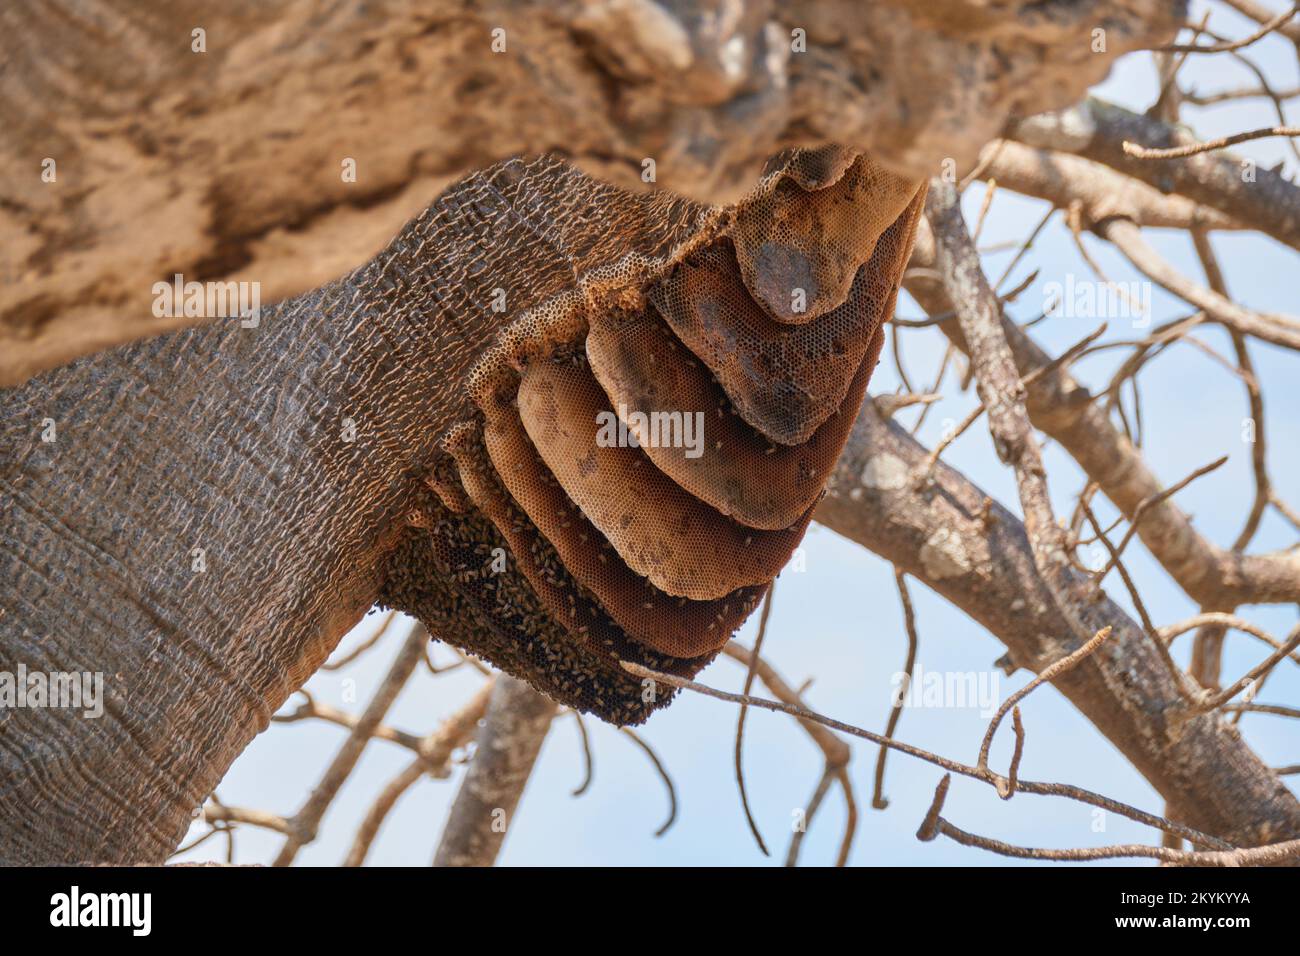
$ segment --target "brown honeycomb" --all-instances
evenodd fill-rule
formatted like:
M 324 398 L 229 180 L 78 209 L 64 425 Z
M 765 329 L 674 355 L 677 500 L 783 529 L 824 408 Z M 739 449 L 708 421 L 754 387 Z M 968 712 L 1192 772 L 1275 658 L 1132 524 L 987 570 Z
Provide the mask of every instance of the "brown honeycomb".
M 916 183 L 891 172 L 859 155 L 831 182 L 820 155 L 807 159 L 798 151 L 774 177 L 772 188 L 757 195 L 737 212 L 732 233 L 741 276 L 754 299 L 776 321 L 794 324 L 808 323 L 844 302 L 861 265 L 870 260 L 881 237 L 899 218 L 918 193 Z M 845 159 L 841 155 L 830 169 L 837 170 Z M 827 183 L 811 189 L 809 183 Z
M 394 243 L 417 254 L 431 239 L 452 236 L 454 247 L 393 280 L 395 308 L 417 294 L 431 321 L 453 323 L 472 362 L 452 388 L 464 394 L 430 464 L 428 516 L 406 531 L 400 550 L 407 565 L 390 571 L 385 600 L 415 612 L 440 634 L 564 702 L 617 723 L 638 722 L 672 696 L 623 672 L 622 660 L 689 677 L 710 661 L 754 608 L 796 548 L 851 428 L 879 355 L 923 202 L 923 185 L 902 179 L 850 150 L 831 146 L 775 156 L 753 194 L 732 207 L 708 207 L 662 193 L 631 194 L 599 182 L 554 159 L 505 163 L 456 185 Z
M 773 579 L 798 543 L 811 516 L 811 509 L 785 530 L 763 532 L 731 520 L 687 492 L 657 467 L 639 447 L 603 447 L 597 442 L 598 415 L 610 412 L 608 399 L 582 360 L 546 361 L 531 363 L 521 378 L 518 409 L 528 436 L 562 487 L 631 568 L 668 593 L 697 600 L 717 599 L 740 587 L 762 584 Z
M 594 319 L 586 343 L 587 354 L 599 382 L 615 408 L 642 409 L 681 409 L 686 413 L 701 412 L 707 437 L 695 455 L 690 449 L 643 442 L 641 447 L 656 467 L 693 496 L 749 527 L 776 531 L 794 525 L 819 498 L 851 428 L 884 339 L 884 329 L 878 327 L 848 389 L 832 415 L 800 445 L 776 444 L 736 415 L 727 396 L 707 367 L 689 354 L 652 307 L 622 321 L 611 317 Z

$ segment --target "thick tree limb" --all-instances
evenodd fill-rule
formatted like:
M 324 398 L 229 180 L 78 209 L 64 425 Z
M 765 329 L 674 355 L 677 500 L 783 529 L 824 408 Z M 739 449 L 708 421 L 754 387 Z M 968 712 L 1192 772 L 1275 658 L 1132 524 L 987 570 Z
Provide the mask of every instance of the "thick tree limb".
M 834 141 L 868 149 L 882 161 L 921 177 L 946 158 L 966 169 L 1012 115 L 1062 107 L 1103 77 L 1114 56 L 1172 38 L 1184 5 L 1157 0 L 1104 0 L 1056 5 L 1049 14 L 1027 0 L 994 6 L 913 0 L 878 3 L 774 2 L 558 0 L 529 4 L 459 0 L 345 0 L 322 10 L 309 0 L 154 3 L 150 0 L 53 0 L 0 7 L 0 120 L 7 134 L 0 145 L 0 386 L 99 349 L 201 319 L 153 317 L 151 284 L 182 272 L 187 279 L 257 281 L 265 304 L 317 287 L 365 261 L 450 179 L 514 154 L 556 151 L 623 184 L 642 185 L 643 159 L 654 159 L 658 184 L 711 202 L 733 198 L 753 181 L 763 160 L 783 146 Z M 1105 53 L 1095 53 L 1086 39 L 1100 23 L 1106 27 Z M 57 178 L 41 178 L 52 159 Z
M 1041 455 L 1024 406 L 1025 392 L 1002 327 L 1001 306 L 985 278 L 980 259 L 963 221 L 956 186 L 937 180 L 932 181 L 927 200 L 927 219 L 935 239 L 936 263 L 950 299 L 955 303 L 958 323 L 969 349 L 976 382 L 999 459 L 1014 469 L 1035 565 L 1070 629 L 1056 638 L 1067 647 L 1084 642 L 1091 631 L 1079 608 L 1086 599 L 1079 582 L 1069 575 L 1068 540 L 1052 511 Z
M 998 187 L 1049 201 L 1058 208 L 1069 209 L 1073 203 L 1083 203 L 1094 222 L 1113 216 L 1123 216 L 1143 226 L 1157 228 L 1242 230 L 1250 227 L 1215 209 L 1175 194 L 1164 194 L 1150 185 L 1119 173 L 1109 167 L 1071 154 L 1033 148 L 1011 140 L 998 140 L 986 146 L 982 156 L 987 161 L 980 178 L 996 182 Z
M 1242 556 L 1204 539 L 1177 505 L 1165 498 L 1148 507 L 1136 532 L 1148 549 L 1194 601 L 1204 607 L 1234 607 L 1245 602 L 1300 602 L 1300 557 L 1294 551 Z M 1039 376 L 1028 386 L 1026 403 L 1032 423 L 1061 444 L 1120 511 L 1131 519 L 1142 502 L 1157 498 L 1164 488 L 1132 442 L 1113 425 L 1089 391 L 1060 366 Z M 906 288 L 931 316 L 950 316 L 937 324 L 962 351 L 968 350 L 949 297 L 934 273 L 934 239 L 927 228 L 919 233 Z M 1025 331 L 1004 316 L 1001 322 L 1019 372 L 1023 377 L 1049 365 L 1052 360 Z

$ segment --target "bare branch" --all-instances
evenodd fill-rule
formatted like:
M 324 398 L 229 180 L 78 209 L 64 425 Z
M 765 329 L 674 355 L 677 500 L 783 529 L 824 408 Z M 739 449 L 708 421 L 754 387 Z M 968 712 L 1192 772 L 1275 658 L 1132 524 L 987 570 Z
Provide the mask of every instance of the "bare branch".
M 461 709 L 421 741 L 420 755 L 387 784 L 376 799 L 357 831 L 351 848 L 343 865 L 353 867 L 362 865 L 383 822 L 406 790 L 426 774 L 444 773 L 455 749 L 465 744 L 486 712 L 493 682 L 489 681 L 484 683 Z
M 900 719 L 906 698 L 906 691 L 912 680 L 919 642 L 914 609 L 903 571 L 895 567 L 894 576 L 903 612 L 907 643 L 907 653 L 902 673 L 904 682 L 900 687 L 900 691 L 891 704 L 891 708 L 884 733 L 884 737 L 892 739 Z M 888 747 L 881 746 L 876 760 L 872 806 L 876 809 L 886 809 L 889 801 L 883 796 L 884 773 Z
M 452 806 L 434 860 L 434 866 L 489 866 L 494 863 L 556 710 L 556 705 L 524 682 L 500 674 L 494 683 L 486 716 L 475 740 L 475 753 Z
M 671 776 L 653 748 L 639 735 L 629 727 L 623 727 L 619 730 L 630 739 L 649 759 L 665 787 L 669 802 L 669 812 L 665 822 L 653 833 L 657 837 L 661 837 L 669 830 L 676 821 L 678 805 L 675 786 Z
M 999 726 L 1006 713 L 1042 684 L 1053 681 L 1060 675 L 1068 672 L 1093 653 L 1112 634 L 1112 628 L 1107 627 L 1101 629 L 1087 642 L 1071 653 L 1046 668 L 1027 684 L 1004 701 L 992 719 L 980 747 L 977 766 L 984 770 L 988 771 L 988 759 L 994 737 Z
M 746 822 L 761 852 L 766 856 L 771 856 L 754 818 L 749 802 L 744 778 L 742 754 L 745 720 L 747 710 L 743 706 L 739 709 L 735 739 L 734 756 L 735 774 Z M 752 687 L 757 664 L 767 630 L 775 587 L 775 581 L 769 587 L 764 599 L 760 616 L 759 626 L 750 662 L 746 672 L 743 694 L 748 695 Z
M 624 661 L 621 666 L 633 675 L 661 682 L 666 685 L 689 690 L 723 701 L 757 707 L 790 715 L 804 723 L 810 722 L 882 745 L 933 764 L 951 772 L 992 784 L 996 776 L 977 767 L 966 765 L 903 742 L 889 739 L 872 732 L 820 714 L 801 706 L 723 691 L 695 681 L 656 671 L 635 663 Z M 1210 846 L 1225 846 L 1225 841 L 1076 786 L 1020 780 L 1017 789 L 1022 792 L 1065 797 L 1115 812 L 1130 819 Z
M 1218 53 L 1239 50 L 1256 42 L 1281 27 L 1293 18 L 1300 9 L 1299 3 L 1269 19 L 1256 31 L 1238 40 L 1205 45 L 1187 44 L 1168 44 L 1158 48 L 1163 52 L 1200 53 Z
M 1231 607 L 1243 603 L 1300 602 L 1300 555 L 1293 551 L 1253 555 L 1234 554 L 1205 539 L 1195 530 L 1187 516 L 1170 501 L 1161 501 L 1138 529 L 1139 538 L 1191 598 L 1204 607 Z M 1130 520 L 1142 501 L 1161 494 L 1163 487 L 1132 442 L 1114 428 L 1091 394 L 1061 367 L 1027 385 L 1027 406 L 1034 424 L 1062 445 L 1108 497 Z M 952 302 L 939 280 L 926 275 L 934 261 L 934 239 L 927 228 L 919 234 L 907 288 L 927 312 L 937 316 L 952 310 Z M 1003 316 L 1002 325 L 1019 371 L 1024 375 L 1051 362 L 1050 358 L 1023 330 Z M 970 350 L 955 319 L 940 323 L 941 330 L 964 352 Z
M 961 844 L 1016 858 L 1082 862 L 1124 858 L 1149 858 L 1176 865 L 1230 867 L 1249 865 L 1274 865 L 1300 857 L 1300 839 L 1257 848 L 1211 851 L 1188 851 L 1134 844 L 1104 847 L 1071 849 L 1048 849 L 1021 847 L 970 833 L 951 824 L 941 814 L 948 787 L 949 776 L 945 774 L 936 790 L 935 798 L 917 834 L 919 840 L 929 841 L 942 834 Z
M 274 861 L 274 866 L 289 866 L 301 848 L 315 839 L 321 819 L 352 771 L 375 731 L 418 665 L 430 635 L 422 624 L 415 623 L 375 694 L 304 805 L 291 819 L 288 837 Z
M 899 424 L 881 419 L 869 403 L 859 416 L 825 498 L 816 512 L 817 520 L 923 580 L 1005 643 L 1012 665 L 1040 671 L 1075 648 L 1058 640 L 1068 629 L 1038 575 L 1021 521 L 954 470 L 940 463 L 931 492 L 922 495 L 906 480 L 927 453 Z M 1183 704 L 1195 685 L 1184 675 L 1171 674 L 1163 654 L 1140 626 L 1102 593 L 1095 591 L 1083 614 L 1094 632 L 1108 625 L 1115 629 L 1104 650 L 1054 683 L 1146 777 L 1171 806 L 1171 813 L 1202 831 L 1223 835 L 1242 845 L 1277 839 L 1278 835 L 1300 834 L 1300 805 L 1234 731 L 1214 715 L 1198 715 L 1177 729 L 1161 717 Z M 1088 577 L 1070 570 L 1081 581 Z
M 1124 153 L 1125 141 L 1159 149 L 1195 145 L 1195 141 L 1181 129 L 1092 97 L 1066 110 L 1028 118 L 1014 125 L 1008 135 L 1027 145 L 1073 153 L 1102 164 L 1164 192 L 1182 195 L 1265 233 L 1293 248 L 1300 249 L 1300 189 L 1281 175 L 1228 152 L 1203 153 L 1164 163 L 1150 163 Z M 1252 173 L 1248 178 L 1241 175 L 1246 168 Z
M 801 726 L 823 753 L 825 764 L 822 779 L 832 778 L 841 785 L 846 804 L 846 821 L 837 866 L 846 865 L 856 828 L 857 818 L 857 806 L 847 769 L 851 754 L 850 748 L 834 734 L 814 721 L 800 721 Z M 789 706 L 802 709 L 803 703 L 799 691 L 792 687 L 776 672 L 774 668 L 754 652 L 733 640 L 724 647 L 725 654 L 751 668 L 775 696 Z M 804 815 L 805 828 L 810 827 L 815 813 L 821 802 L 816 795 L 822 791 L 820 783 Z M 797 830 L 787 854 L 787 865 L 793 865 L 797 860 L 801 834 Z
M 1117 218 L 1098 224 L 1097 231 L 1123 252 L 1136 268 L 1166 290 L 1198 308 L 1234 331 L 1285 347 L 1300 350 L 1300 320 L 1293 317 L 1258 313 L 1240 306 L 1221 295 L 1196 284 L 1181 274 L 1144 241 L 1137 226 L 1131 222 Z

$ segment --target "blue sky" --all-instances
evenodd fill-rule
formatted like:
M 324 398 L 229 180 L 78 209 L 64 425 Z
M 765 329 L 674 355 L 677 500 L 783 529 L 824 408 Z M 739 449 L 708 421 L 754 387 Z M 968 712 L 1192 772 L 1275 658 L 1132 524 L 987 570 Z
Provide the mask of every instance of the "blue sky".
M 749 715 L 745 751 L 750 805 L 774 853 L 770 861 L 757 851 L 741 812 L 731 763 L 737 712 L 731 705 L 686 694 L 641 729 L 677 782 L 678 822 L 663 838 L 652 836 L 666 814 L 666 795 L 652 767 L 635 745 L 611 728 L 589 719 L 595 762 L 594 784 L 581 799 L 569 795 L 583 775 L 577 731 L 567 715 L 554 724 L 504 845 L 502 865 L 774 865 L 783 859 L 795 809 L 805 805 L 820 775 L 821 756 L 791 719 L 760 711 Z M 764 654 L 793 684 L 814 679 L 805 699 L 823 713 L 879 731 L 885 722 L 892 677 L 902 666 L 906 643 L 890 565 L 826 529 L 814 525 L 806 540 L 807 572 L 781 575 Z M 1176 500 L 1209 539 L 1229 545 L 1245 520 L 1251 486 L 1250 449 L 1240 434 L 1248 409 L 1242 386 L 1200 351 L 1179 345 L 1152 363 L 1142 377 L 1148 462 L 1167 484 L 1226 453 L 1228 464 L 1182 491 Z M 921 844 L 914 835 L 942 772 L 896 753 L 889 758 L 886 811 L 869 809 L 876 748 L 856 745 L 850 771 L 860 804 L 853 865 L 998 865 L 1012 862 L 941 839 Z M 1142 777 L 1052 688 L 1042 688 L 1022 706 L 1027 735 L 1022 776 L 1079 784 L 1158 813 L 1162 803 Z M 1022 795 L 1003 803 L 986 785 L 955 779 L 944 814 L 964 829 L 1023 845 L 1062 847 L 1153 841 L 1148 829 L 1067 801 Z M 312 722 L 273 727 L 250 746 L 217 790 L 224 802 L 290 814 L 302 803 L 344 737 L 340 728 Z M 998 674 L 1000 698 L 1023 686 L 1029 675 L 1002 676 L 992 665 L 1005 649 L 982 628 L 917 582 L 911 582 L 921 638 L 920 663 L 925 670 Z M 1278 492 L 1300 507 L 1300 370 L 1295 353 L 1251 343 L 1266 400 L 1269 464 Z M 1296 253 L 1260 235 L 1219 233 L 1213 240 L 1235 297 L 1254 308 L 1296 314 Z M 404 749 L 373 742 L 326 817 L 318 840 L 300 853 L 299 864 L 336 865 L 345 855 L 358 822 L 383 784 L 409 761 Z M 422 780 L 398 804 L 372 849 L 369 863 L 428 865 L 460 775 L 449 781 Z M 919 708 L 904 712 L 899 737 L 956 759 L 973 762 L 988 720 L 977 708 Z M 1058 214 L 1007 283 L 1041 270 L 1011 313 L 1028 320 L 1043 306 L 1048 282 L 1092 278 Z M 459 707 L 479 680 L 464 670 L 435 679 L 421 670 L 388 716 L 392 725 L 423 734 Z M 346 672 L 316 674 L 307 686 L 324 702 L 357 711 L 372 694 L 402 639 L 403 627 L 393 626 L 379 647 Z M 946 459 L 1014 511 L 1019 511 L 1013 477 L 995 460 L 982 419 L 947 451 Z M 1126 556 L 1156 624 L 1168 624 L 1197 610 L 1137 543 Z M 1155 89 L 1151 57 L 1140 53 L 1121 59 L 1095 94 L 1139 110 L 1151 103 Z M 1237 102 L 1183 113 L 1201 139 L 1276 123 L 1271 105 Z M 1046 210 L 1044 204 L 999 191 L 981 238 L 982 247 L 1023 238 Z M 1242 722 L 1247 740 L 1270 764 L 1300 763 L 1300 735 L 1281 718 L 1253 715 Z M 833 862 L 844 818 L 842 798 L 833 791 L 804 841 L 804 864 Z M 1253 76 L 1225 56 L 1193 57 L 1181 76 L 1201 93 L 1248 84 Z M 930 381 L 945 347 L 937 330 L 908 330 L 903 339 L 906 364 L 915 382 Z M 1297 85 L 1295 47 L 1272 36 L 1248 49 L 1278 89 Z M 947 419 L 960 420 L 975 403 L 950 373 L 919 437 L 932 446 Z M 1085 479 L 1069 458 L 1050 445 L 1045 453 L 1057 513 L 1068 513 Z M 1096 327 L 1096 318 L 1055 318 L 1035 326 L 1034 335 L 1055 355 Z M 1188 275 L 1201 278 L 1189 240 L 1182 234 L 1148 230 L 1147 239 Z M 1262 644 L 1236 633 L 1227 642 L 1223 673 L 1231 680 L 1260 660 Z M 238 838 L 238 862 L 269 862 L 282 838 L 245 827 Z M 1295 173 L 1295 160 L 1282 139 L 1245 143 L 1238 152 Z M 1074 373 L 1089 386 L 1103 385 L 1126 352 L 1116 349 L 1085 360 Z M 1260 700 L 1283 702 L 1300 700 L 1300 671 L 1290 666 L 1272 676 Z M 1295 607 L 1243 609 L 1241 613 L 1282 637 L 1296 623 Z M 1252 546 L 1261 550 L 1291 546 L 1297 534 L 1271 511 Z M 1088 249 L 1112 279 L 1138 279 L 1120 255 L 1088 236 Z M 699 679 L 738 691 L 744 674 L 736 663 L 720 658 Z M 1252 26 L 1223 6 L 1214 6 L 1211 29 L 1231 35 L 1250 33 Z M 1187 313 L 1187 307 L 1156 289 L 1152 297 L 1154 323 Z M 899 382 L 888 357 L 872 379 L 872 394 L 893 391 Z M 1211 329 L 1197 334 L 1222 354 L 1232 354 L 1226 334 Z M 185 858 L 212 859 L 225 850 L 216 838 Z M 372 616 L 342 642 L 343 652 L 376 626 Z M 984 195 L 978 184 L 964 198 L 972 222 Z M 990 253 L 985 270 L 997 277 L 1011 254 Z M 1007 765 L 1010 732 L 994 747 L 994 765 Z M 1113 320 L 1106 339 L 1132 338 L 1135 330 Z M 344 703 L 344 678 L 355 679 L 358 703 Z M 1112 574 L 1108 590 L 1124 606 L 1128 599 Z M 904 295 L 899 314 L 917 317 L 920 309 Z M 738 637 L 752 641 L 757 614 Z M 1184 638 L 1175 656 L 1185 663 L 1190 643 Z M 436 648 L 439 661 L 453 660 L 447 648 Z M 1115 513 L 1103 502 L 1103 521 Z

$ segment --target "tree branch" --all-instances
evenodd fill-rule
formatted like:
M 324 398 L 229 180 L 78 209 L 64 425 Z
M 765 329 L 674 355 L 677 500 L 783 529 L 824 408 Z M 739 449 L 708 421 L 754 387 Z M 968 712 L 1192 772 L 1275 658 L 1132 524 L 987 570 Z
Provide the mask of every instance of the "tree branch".
M 1144 544 L 1192 599 L 1203 607 L 1234 607 L 1243 603 L 1300 602 L 1300 555 L 1287 551 L 1255 555 L 1235 554 L 1205 539 L 1176 504 L 1160 497 L 1165 489 L 1132 442 L 1114 427 L 1092 394 L 1062 366 L 1027 384 L 1026 404 L 1032 423 L 1058 442 L 1130 521 L 1144 501 L 1155 501 L 1136 530 Z M 954 315 L 952 302 L 941 281 L 931 274 L 935 267 L 934 239 L 928 228 L 920 231 L 905 286 L 926 312 L 935 316 Z M 1001 323 L 1018 371 L 1024 377 L 1051 364 L 1053 359 L 1023 330 L 1003 315 Z M 961 351 L 970 352 L 957 318 L 944 318 L 938 326 Z
M 1202 153 L 1171 161 L 1151 162 L 1128 155 L 1123 146 L 1127 142 L 1161 149 L 1196 145 L 1196 141 L 1182 130 L 1149 116 L 1140 115 L 1092 96 L 1066 110 L 1027 118 L 1013 125 L 1007 135 L 1027 145 L 1074 153 L 1143 182 L 1164 193 L 1177 193 L 1260 231 L 1295 249 L 1300 249 L 1300 189 L 1277 172 L 1256 166 L 1254 162 L 1227 152 Z
M 305 0 L 275 4 L 231 0 L 205 11 L 198 25 L 189 6 L 142 0 L 0 5 L 0 110 L 7 132 L 0 144 L 0 386 L 103 348 L 199 321 L 152 314 L 152 284 L 181 272 L 187 279 L 260 282 L 264 304 L 315 288 L 366 261 L 450 180 L 511 156 L 556 151 L 609 180 L 642 188 L 643 160 L 654 159 L 658 185 L 711 203 L 738 198 L 772 154 L 787 146 L 838 142 L 871 151 L 877 160 L 919 178 L 947 157 L 966 168 L 1013 114 L 1060 107 L 1103 78 L 1115 56 L 1171 39 L 1181 21 L 1181 4 L 1157 0 L 1107 0 L 1061 7 L 1050 17 L 1021 14 L 1028 2 L 1004 4 L 969 19 L 942 17 L 928 0 L 853 5 L 836 14 L 809 0 L 746 3 L 735 16 L 717 17 L 708 3 L 589 3 L 479 4 L 468 1 L 339 3 L 322 12 Z M 1109 43 L 1101 54 L 1077 38 L 1104 21 Z M 47 159 L 56 162 L 54 181 L 43 179 Z M 190 40 L 201 25 L 203 50 Z
M 556 711 L 556 704 L 523 682 L 502 674 L 496 678 L 484 721 L 476 737 L 474 756 L 453 804 L 434 859 L 434 866 L 491 866 L 496 859 L 519 800 Z
M 1007 647 L 1012 663 L 1038 673 L 1070 650 L 1057 639 L 1071 629 L 1038 574 L 1026 532 L 1018 518 L 953 469 L 940 462 L 929 487 L 918 491 L 911 479 L 927 463 L 927 451 L 899 425 L 882 417 L 869 401 L 860 414 L 816 518 L 827 527 L 869 549 L 930 586 L 987 629 Z M 1142 628 L 1098 588 L 1083 615 L 1093 629 L 1114 628 L 1104 648 L 1054 684 L 1166 799 L 1175 818 L 1240 845 L 1257 845 L 1300 834 L 1300 802 L 1218 715 L 1197 715 L 1177 727 L 1169 716 L 1185 705 L 1182 686 Z M 1077 571 L 1065 570 L 1062 574 L 1084 579 Z

